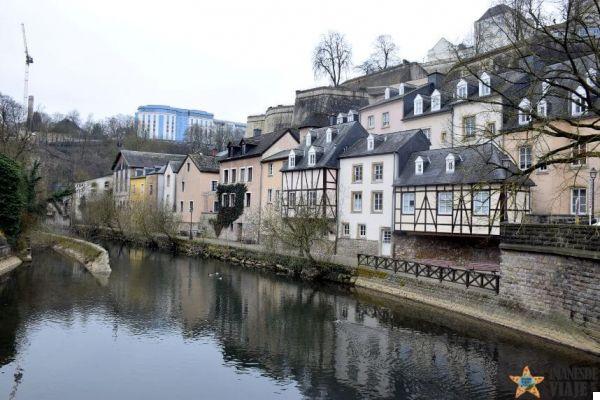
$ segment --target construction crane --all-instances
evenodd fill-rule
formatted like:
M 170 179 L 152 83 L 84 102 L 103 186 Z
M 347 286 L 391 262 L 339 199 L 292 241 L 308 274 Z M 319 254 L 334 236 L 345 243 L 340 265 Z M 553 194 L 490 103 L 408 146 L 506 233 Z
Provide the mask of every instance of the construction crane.
M 24 92 L 23 105 L 27 110 L 28 104 L 28 92 L 29 70 L 29 65 L 33 63 L 33 58 L 29 55 L 26 38 L 25 27 L 23 22 L 22 25 L 22 33 L 24 45 L 25 55 L 25 69 L 24 88 Z

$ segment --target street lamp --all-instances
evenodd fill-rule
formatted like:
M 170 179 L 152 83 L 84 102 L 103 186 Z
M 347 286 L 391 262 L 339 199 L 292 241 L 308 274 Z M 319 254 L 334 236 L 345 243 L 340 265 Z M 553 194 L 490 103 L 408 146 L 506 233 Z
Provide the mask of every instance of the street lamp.
M 594 186 L 598 171 L 594 168 L 592 167 L 589 173 L 590 175 L 591 197 L 591 204 L 589 218 L 590 225 L 592 224 L 594 216 L 594 206 L 595 194 L 595 190 Z
M 191 241 L 193 237 L 192 234 L 192 222 L 193 206 L 193 202 L 190 202 L 189 210 L 190 214 L 190 223 L 189 234 L 189 238 Z

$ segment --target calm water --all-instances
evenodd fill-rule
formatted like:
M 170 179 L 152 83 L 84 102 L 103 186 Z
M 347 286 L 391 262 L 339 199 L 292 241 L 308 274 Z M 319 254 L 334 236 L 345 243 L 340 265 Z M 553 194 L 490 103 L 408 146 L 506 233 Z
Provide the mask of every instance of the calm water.
M 314 398 L 491 399 L 514 398 L 515 385 L 507 378 L 510 373 L 516 375 L 528 364 L 535 374 L 548 376 L 539 387 L 544 399 L 550 398 L 551 372 L 572 366 L 599 366 L 594 361 L 510 334 L 406 302 L 392 303 L 378 302 L 367 295 L 329 287 L 317 287 L 215 261 L 198 260 L 115 246 L 110 248 L 113 273 L 107 282 L 98 281 L 81 267 L 50 252 L 36 254 L 34 265 L 18 269 L 0 288 L 0 399 L 227 399 Z M 208 275 L 220 271 L 222 280 Z

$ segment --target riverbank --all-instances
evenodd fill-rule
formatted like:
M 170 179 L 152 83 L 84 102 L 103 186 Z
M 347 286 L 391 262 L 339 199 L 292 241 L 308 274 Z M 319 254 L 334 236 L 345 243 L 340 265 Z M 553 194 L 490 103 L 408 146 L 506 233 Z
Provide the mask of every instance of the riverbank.
M 8 257 L 0 259 L 0 279 L 5 275 L 9 274 L 11 272 L 15 269 L 22 264 L 23 261 L 19 258 L 15 256 L 8 256 Z
M 344 264 L 327 261 L 320 261 L 310 268 L 306 268 L 307 260 L 292 256 L 262 251 L 260 245 L 249 245 L 210 239 L 205 240 L 198 238 L 191 241 L 183 238 L 177 238 L 171 241 L 156 239 L 152 241 L 156 247 L 166 250 L 179 252 L 193 257 L 197 256 L 222 260 L 250 268 L 269 270 L 277 273 L 309 279 L 322 279 L 347 285 L 352 285 L 377 295 L 395 298 L 398 302 L 407 299 L 514 330 L 514 331 L 600 357 L 600 343 L 594 335 L 590 335 L 567 319 L 544 316 L 521 309 L 510 304 L 494 293 L 441 284 L 366 268 L 349 267 L 348 260 L 343 260 Z M 148 245 L 142 240 L 131 240 L 127 242 Z M 107 239 L 116 239 L 105 232 L 101 236 Z

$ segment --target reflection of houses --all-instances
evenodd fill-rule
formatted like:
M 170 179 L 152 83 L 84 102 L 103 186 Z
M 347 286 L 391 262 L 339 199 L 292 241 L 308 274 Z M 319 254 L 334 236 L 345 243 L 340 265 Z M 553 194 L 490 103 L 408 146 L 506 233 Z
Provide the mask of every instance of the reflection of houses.
M 356 120 L 357 114 L 351 114 L 347 123 L 344 116 L 338 119 L 338 124 L 324 128 L 309 130 L 299 148 L 290 150 L 287 163 L 282 170 L 283 175 L 282 192 L 282 211 L 285 216 L 294 216 L 301 210 L 320 215 L 333 220 L 337 219 L 338 213 L 338 203 L 337 192 L 339 161 L 338 156 L 358 140 L 367 136 L 366 132 Z
M 521 222 L 523 216 L 530 212 L 530 187 L 533 183 L 512 176 L 517 167 L 493 143 L 470 147 L 459 147 L 416 152 L 412 154 L 395 183 L 395 205 L 394 226 L 396 231 L 444 234 L 480 235 L 500 235 L 500 222 Z
M 338 197 L 340 201 L 338 214 L 339 218 L 339 230 L 338 249 L 342 254 L 351 255 L 358 253 L 377 254 L 391 256 L 391 245 L 393 222 L 393 209 L 392 204 L 394 179 L 398 177 L 399 172 L 404 166 L 412 152 L 429 149 L 429 141 L 420 129 L 386 134 L 372 135 L 358 140 L 340 156 L 339 167 Z

